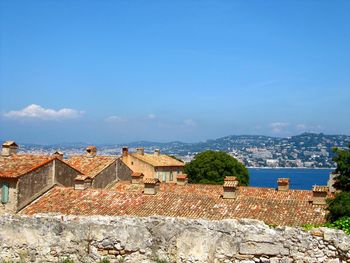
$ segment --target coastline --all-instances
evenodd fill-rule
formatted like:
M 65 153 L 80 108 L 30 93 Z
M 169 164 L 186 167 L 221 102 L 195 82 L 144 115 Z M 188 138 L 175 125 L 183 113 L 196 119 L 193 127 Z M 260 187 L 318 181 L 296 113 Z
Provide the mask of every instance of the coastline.
M 335 170 L 336 168 L 337 167 L 327 168 L 322 168 L 314 167 L 316 168 L 304 167 L 253 167 L 247 166 L 248 169 L 297 169 L 314 170 Z

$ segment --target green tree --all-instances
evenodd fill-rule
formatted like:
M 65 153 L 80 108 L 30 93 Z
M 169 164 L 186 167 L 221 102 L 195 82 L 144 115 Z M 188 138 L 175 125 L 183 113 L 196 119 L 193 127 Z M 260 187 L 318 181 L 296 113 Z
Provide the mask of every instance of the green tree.
M 350 191 L 350 144 L 348 145 L 349 149 L 344 149 L 334 148 L 333 151 L 335 154 L 333 161 L 336 162 L 337 166 L 335 172 L 338 175 L 333 179 L 335 180 L 334 187 L 339 190 L 344 191 Z
M 328 216 L 328 220 L 333 221 L 331 222 L 338 220 L 339 218 L 350 217 L 350 192 L 340 192 L 338 193 L 337 193 L 334 199 L 332 199 L 328 200 L 328 209 L 329 213 Z
M 206 151 L 196 155 L 194 159 L 189 163 L 185 165 L 185 171 L 188 175 L 189 183 L 216 184 L 223 184 L 225 176 L 236 176 L 238 180 L 240 185 L 248 185 L 249 181 L 249 174 L 247 168 L 241 163 L 231 156 L 224 152 L 210 151 Z

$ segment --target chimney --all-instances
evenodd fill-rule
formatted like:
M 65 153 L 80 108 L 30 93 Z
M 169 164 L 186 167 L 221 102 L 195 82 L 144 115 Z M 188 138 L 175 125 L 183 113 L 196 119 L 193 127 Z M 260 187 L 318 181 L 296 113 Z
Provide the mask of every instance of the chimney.
M 144 174 L 139 172 L 134 172 L 131 174 L 131 178 L 132 184 L 141 184 L 144 176 Z
M 128 147 L 124 146 L 122 149 L 122 157 L 124 157 L 128 156 Z
M 97 148 L 94 146 L 87 146 L 86 149 L 86 156 L 89 157 L 95 157 L 97 153 Z
M 63 160 L 64 154 L 64 153 L 60 151 L 56 151 L 51 155 L 54 157 L 58 159 Z
M 144 148 L 142 147 L 138 148 L 136 148 L 136 152 L 137 154 L 144 155 Z
M 288 191 L 289 189 L 289 178 L 278 178 L 277 181 L 278 186 L 277 190 L 280 191 Z
M 314 185 L 312 191 L 313 192 L 312 197 L 312 203 L 316 205 L 322 205 L 326 204 L 326 200 L 328 192 L 329 192 L 329 188 L 326 186 L 320 186 Z
M 160 181 L 158 179 L 154 178 L 145 178 L 144 181 L 144 194 L 147 195 L 155 195 L 159 189 Z
M 188 178 L 187 174 L 178 174 L 177 177 L 177 185 L 186 185 L 188 182 Z
M 92 179 L 87 177 L 84 175 L 80 175 L 76 177 L 74 183 L 74 189 L 77 190 L 84 190 L 90 187 L 91 187 L 92 181 Z
M 12 141 L 7 141 L 3 143 L 2 148 L 2 156 L 9 156 L 13 155 L 17 153 L 18 145 L 17 146 L 16 142 Z
M 154 151 L 154 155 L 155 155 L 159 156 L 160 154 L 160 149 L 155 149 Z
M 226 176 L 224 180 L 223 190 L 224 190 L 223 198 L 226 199 L 232 199 L 236 198 L 237 194 L 238 186 L 238 181 L 236 177 L 234 176 Z

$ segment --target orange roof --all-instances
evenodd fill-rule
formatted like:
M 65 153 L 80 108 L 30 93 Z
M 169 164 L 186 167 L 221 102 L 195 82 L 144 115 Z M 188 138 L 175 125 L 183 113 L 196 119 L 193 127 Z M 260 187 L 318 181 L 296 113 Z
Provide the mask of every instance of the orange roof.
M 31 171 L 32 171 L 56 158 L 55 157 L 43 155 L 20 154 L 15 154 L 9 156 L 3 157 L 5 156 L 0 156 L 0 177 L 5 178 L 17 178 Z
M 325 222 L 326 205 L 313 205 L 310 201 L 312 197 L 312 191 L 298 190 L 280 191 L 270 188 L 238 187 L 237 199 L 222 199 L 223 187 L 219 185 L 203 185 L 189 184 L 182 186 L 174 184 L 160 184 L 160 189 L 156 195 L 143 195 L 143 185 L 137 185 L 126 182 L 119 182 L 111 189 L 97 189 L 75 190 L 71 188 L 56 187 L 24 209 L 22 213 L 31 215 L 38 213 L 56 213 L 76 215 L 103 215 L 120 216 L 124 215 L 139 216 L 151 216 L 155 215 L 175 217 L 200 218 L 211 220 L 217 220 L 235 218 L 251 218 L 264 221 L 269 224 L 286 225 L 320 224 Z
M 92 157 L 84 156 L 73 156 L 66 161 L 69 165 L 70 165 L 83 173 L 87 177 L 93 178 L 106 168 L 112 164 L 113 162 L 117 160 L 117 157 L 107 156 L 96 156 Z
M 290 180 L 288 179 L 290 178 L 278 178 L 277 182 L 280 184 L 288 184 Z
M 238 181 L 230 180 L 228 181 L 224 181 L 224 183 L 223 187 L 228 188 L 236 188 L 238 185 Z
M 187 174 L 178 174 L 177 177 L 177 179 L 181 179 L 179 180 L 183 179 L 187 179 L 188 178 Z
M 326 186 L 320 186 L 314 185 L 312 190 L 315 192 L 328 192 L 329 190 L 330 189 Z
M 131 155 L 134 157 L 139 159 L 155 167 L 164 167 L 179 166 L 183 167 L 184 165 L 184 163 L 177 160 L 167 155 L 159 154 L 161 155 L 151 154 L 142 154 L 132 153 Z
M 224 181 L 237 181 L 237 177 L 233 176 L 226 176 L 224 179 Z
M 134 172 L 130 175 L 133 177 L 142 177 L 145 175 L 142 173 L 138 172 Z
M 146 178 L 143 180 L 144 184 L 155 184 L 160 183 L 159 179 L 155 178 Z

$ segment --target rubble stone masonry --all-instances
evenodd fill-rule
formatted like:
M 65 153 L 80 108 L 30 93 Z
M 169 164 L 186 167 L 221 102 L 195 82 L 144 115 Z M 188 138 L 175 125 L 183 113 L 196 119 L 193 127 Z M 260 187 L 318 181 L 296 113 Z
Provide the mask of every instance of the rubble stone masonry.
M 300 228 L 280 227 L 272 228 L 260 221 L 254 220 L 225 220 L 217 221 L 195 220 L 165 217 L 110 217 L 96 216 L 92 217 L 56 216 L 43 215 L 34 217 L 11 215 L 5 215 L 0 218 L 0 259 L 27 262 L 60 262 L 68 257 L 77 262 L 91 263 L 98 262 L 103 258 L 108 258 L 110 263 L 123 262 L 148 263 L 166 260 L 162 262 L 183 262 L 218 263 L 243 262 L 247 263 L 262 262 L 350 262 L 350 237 L 341 231 L 324 228 L 319 228 L 308 232 Z

